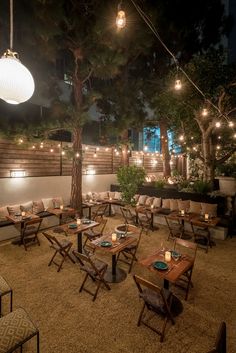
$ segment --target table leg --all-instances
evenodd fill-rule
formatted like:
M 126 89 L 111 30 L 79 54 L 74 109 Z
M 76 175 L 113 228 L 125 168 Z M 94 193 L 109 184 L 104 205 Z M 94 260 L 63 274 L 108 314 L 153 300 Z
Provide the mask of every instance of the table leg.
M 121 269 L 116 266 L 117 262 L 116 259 L 116 255 L 114 254 L 112 254 L 112 266 L 111 268 L 109 267 L 106 272 L 104 277 L 107 282 L 112 283 L 117 283 L 121 282 L 127 277 L 127 273 L 122 269 Z
M 82 239 L 82 232 L 78 232 L 77 235 L 77 250 L 80 254 L 81 253 L 83 252 Z
M 110 218 L 112 214 L 111 211 L 111 203 L 109 203 L 109 214 L 108 212 L 109 216 Z
M 91 211 L 92 207 L 90 205 L 89 210 L 89 218 L 91 221 Z
M 164 279 L 164 288 L 169 290 L 169 281 L 166 279 Z

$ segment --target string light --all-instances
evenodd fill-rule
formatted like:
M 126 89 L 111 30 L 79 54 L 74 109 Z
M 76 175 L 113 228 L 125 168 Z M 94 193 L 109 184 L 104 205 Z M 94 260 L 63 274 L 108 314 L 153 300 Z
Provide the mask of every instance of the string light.
M 202 112 L 202 116 L 206 117 L 208 114 L 208 110 L 205 108 L 203 108 Z
M 220 148 L 220 146 L 218 145 L 216 147 L 218 151 Z
M 109 152 L 109 148 L 105 148 L 106 153 L 108 150 Z
M 65 151 L 62 151 L 61 154 L 64 155 L 65 155 Z
M 53 147 L 52 149 L 51 147 L 50 152 L 53 153 L 54 151 Z
M 80 155 L 77 151 L 76 156 L 77 159 Z
M 34 146 L 33 144 L 32 149 L 35 149 L 35 145 Z
M 146 145 L 144 145 L 144 149 L 143 147 L 144 151 L 146 151 L 148 150 L 148 146 Z
M 228 127 L 233 127 L 234 125 L 234 124 L 231 120 L 228 125 L 230 126 Z
M 96 151 L 99 151 L 101 149 L 98 147 L 97 146 Z
M 19 140 L 19 144 L 22 144 L 23 143 L 23 139 L 21 137 Z
M 179 138 L 180 141 L 183 141 L 184 140 L 184 136 L 182 134 Z
M 123 29 L 126 25 L 126 18 L 125 11 L 122 10 L 122 1 L 121 1 L 118 6 L 118 10 L 116 20 L 116 25 L 118 30 Z
M 216 122 L 215 125 L 218 129 L 219 128 L 221 127 L 221 123 L 220 122 Z
M 182 88 L 182 84 L 180 79 L 177 79 L 175 82 L 175 87 L 174 85 L 175 90 L 181 90 Z
M 95 152 L 93 156 L 95 159 L 97 157 L 97 153 Z
M 85 146 L 85 150 L 88 150 L 88 146 Z

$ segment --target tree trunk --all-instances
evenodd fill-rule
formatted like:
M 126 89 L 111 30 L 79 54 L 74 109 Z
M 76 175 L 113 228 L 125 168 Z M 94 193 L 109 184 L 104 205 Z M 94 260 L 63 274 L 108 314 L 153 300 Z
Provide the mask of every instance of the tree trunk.
M 165 122 L 163 121 L 161 121 L 159 125 L 160 126 L 161 144 L 161 150 L 163 162 L 163 174 L 165 178 L 171 176 L 170 160 L 170 156 L 168 146 L 168 141 L 167 126 Z
M 122 151 L 121 162 L 122 166 L 128 166 L 129 164 L 129 163 L 128 144 L 127 146 L 128 138 L 128 129 L 127 129 L 123 131 L 120 137 L 122 146 Z
M 73 155 L 74 153 L 72 168 L 71 194 L 71 207 L 75 208 L 79 213 L 81 217 L 82 215 L 82 127 L 78 127 L 74 129 L 73 134 Z
M 215 151 L 212 145 L 211 136 L 205 135 L 207 134 L 202 133 L 202 143 L 203 163 L 204 172 L 203 175 L 203 180 L 207 182 L 210 182 L 212 186 L 213 186 L 215 174 Z

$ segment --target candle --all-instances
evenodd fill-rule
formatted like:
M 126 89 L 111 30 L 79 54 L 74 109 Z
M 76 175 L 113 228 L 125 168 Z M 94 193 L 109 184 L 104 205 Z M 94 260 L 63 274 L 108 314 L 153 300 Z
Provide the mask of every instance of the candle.
M 22 217 L 25 217 L 26 216 L 26 212 L 24 211 L 22 211 L 21 214 Z
M 208 221 L 209 219 L 209 214 L 206 213 L 205 216 L 205 221 Z
M 139 203 L 137 202 L 136 206 L 139 206 Z
M 93 200 L 91 199 L 89 201 L 91 204 Z
M 117 234 L 116 233 L 112 233 L 112 242 L 116 242 L 117 238 Z
M 152 209 L 154 209 L 154 205 L 152 203 L 151 208 Z
M 60 205 L 60 209 L 63 210 L 63 205 Z
M 76 222 L 79 227 L 81 224 L 81 219 L 79 218 L 77 218 Z
M 185 214 L 185 210 L 181 210 L 181 216 L 184 216 Z
M 170 262 L 171 260 L 171 252 L 170 251 L 166 251 L 165 254 L 165 260 L 166 262 Z
M 110 197 L 109 200 L 112 201 L 112 197 Z

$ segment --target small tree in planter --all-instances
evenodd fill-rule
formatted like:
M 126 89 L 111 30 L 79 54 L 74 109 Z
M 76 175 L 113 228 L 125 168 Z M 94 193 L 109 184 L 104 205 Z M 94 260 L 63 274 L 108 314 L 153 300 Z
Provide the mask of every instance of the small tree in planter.
M 132 205 L 136 204 L 135 203 L 134 196 L 137 192 L 138 191 L 138 187 L 144 183 L 146 174 L 144 169 L 136 166 L 123 166 L 125 167 L 120 167 L 117 172 L 117 177 L 122 195 L 122 200 L 126 203 Z

